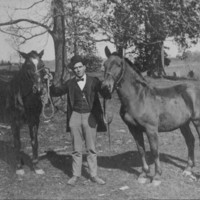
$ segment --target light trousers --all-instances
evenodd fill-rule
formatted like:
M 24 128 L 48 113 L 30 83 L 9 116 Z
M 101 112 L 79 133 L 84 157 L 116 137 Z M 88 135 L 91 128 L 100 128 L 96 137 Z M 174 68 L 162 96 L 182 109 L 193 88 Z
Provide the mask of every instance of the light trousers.
M 82 164 L 82 160 L 83 146 L 85 142 L 87 155 L 87 160 L 90 173 L 91 176 L 93 177 L 97 175 L 97 155 L 95 146 L 96 142 L 96 131 L 97 125 L 96 121 L 94 117 L 91 113 L 81 113 L 75 112 L 73 111 L 69 124 L 72 137 L 73 144 L 72 161 L 72 165 L 73 175 L 76 176 L 81 176 Z

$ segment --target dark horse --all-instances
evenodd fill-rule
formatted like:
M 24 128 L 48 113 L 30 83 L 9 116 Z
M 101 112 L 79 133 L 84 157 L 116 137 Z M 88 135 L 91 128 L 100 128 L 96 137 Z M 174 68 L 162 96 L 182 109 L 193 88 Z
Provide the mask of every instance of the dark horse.
M 42 170 L 37 167 L 38 159 L 38 140 L 37 136 L 38 134 L 39 120 L 42 109 L 42 101 L 41 97 L 43 93 L 45 87 L 45 83 L 43 81 L 43 76 L 45 75 L 44 64 L 41 59 L 43 55 L 44 51 L 37 53 L 36 51 L 32 51 L 28 53 L 19 52 L 21 56 L 26 60 L 19 71 L 15 72 L 11 80 L 6 82 L 1 80 L 0 83 L 0 122 L 10 124 L 12 132 L 14 139 L 14 144 L 16 155 L 17 166 L 16 173 L 21 175 L 24 174 L 23 166 L 23 162 L 21 150 L 20 134 L 20 130 L 23 124 L 28 124 L 30 135 L 33 155 L 32 159 L 33 167 L 34 171 L 38 174 L 44 174 L 43 170 Z
M 105 53 L 108 58 L 104 64 L 105 69 L 104 80 L 102 86 L 106 88 L 111 94 L 115 88 L 121 101 L 121 106 L 120 113 L 121 117 L 128 127 L 136 142 L 138 150 L 142 159 L 142 168 L 143 170 L 138 179 L 139 183 L 145 183 L 148 177 L 148 174 L 150 169 L 146 161 L 143 133 L 145 131 L 150 144 L 151 153 L 152 153 L 155 165 L 155 174 L 152 179 L 152 184 L 157 185 L 161 183 L 160 178 L 162 172 L 159 159 L 158 140 L 158 132 L 165 132 L 174 130 L 180 128 L 182 134 L 187 145 L 188 151 L 188 159 L 187 166 L 184 171 L 184 174 L 192 176 L 191 171 L 194 164 L 194 137 L 190 129 L 189 124 L 192 121 L 200 138 L 200 86 L 198 86 L 193 83 L 181 83 L 165 88 L 151 87 L 148 83 L 138 71 L 132 62 L 126 58 L 119 57 L 116 52 L 111 54 L 110 50 L 106 46 Z

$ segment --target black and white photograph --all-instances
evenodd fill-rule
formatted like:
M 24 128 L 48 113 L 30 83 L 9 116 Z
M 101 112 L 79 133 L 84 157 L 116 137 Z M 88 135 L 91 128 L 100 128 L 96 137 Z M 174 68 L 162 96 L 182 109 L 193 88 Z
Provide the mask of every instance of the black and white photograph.
M 0 188 L 0 199 L 17 200 L 29 199 L 68 200 L 85 200 L 180 199 L 200 199 L 200 0 L 0 0 Z

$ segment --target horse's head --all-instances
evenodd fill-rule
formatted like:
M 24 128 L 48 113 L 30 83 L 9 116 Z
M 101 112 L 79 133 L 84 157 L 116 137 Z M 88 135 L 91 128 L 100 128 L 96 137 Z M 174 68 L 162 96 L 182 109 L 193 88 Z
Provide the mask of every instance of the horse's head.
M 104 80 L 102 84 L 102 88 L 106 88 L 109 92 L 110 94 L 114 91 L 115 87 L 120 81 L 122 77 L 123 65 L 123 59 L 116 53 L 111 53 L 107 46 L 105 48 L 105 53 L 107 57 L 107 59 L 104 63 Z
M 42 61 L 42 57 L 44 53 L 43 49 L 40 53 L 35 52 L 37 51 L 32 51 L 28 53 L 19 52 L 20 54 L 25 60 L 24 64 L 22 66 L 22 70 L 26 77 L 31 81 L 32 85 L 32 87 L 33 93 L 42 92 L 42 91 L 44 87 L 43 81 L 43 77 L 45 74 L 44 62 Z

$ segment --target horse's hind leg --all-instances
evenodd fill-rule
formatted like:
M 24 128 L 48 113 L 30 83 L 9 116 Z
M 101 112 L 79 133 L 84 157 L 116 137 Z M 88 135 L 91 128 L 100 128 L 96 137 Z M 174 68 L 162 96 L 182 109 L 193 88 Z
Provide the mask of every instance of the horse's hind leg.
M 138 182 L 144 184 L 147 180 L 147 175 L 150 171 L 150 169 L 146 161 L 146 156 L 144 142 L 143 131 L 139 128 L 137 128 L 131 125 L 128 125 L 129 129 L 135 140 L 137 147 L 138 150 L 140 154 L 142 161 L 142 172 L 139 176 L 138 178 Z
M 187 123 L 180 128 L 180 129 L 183 136 L 185 140 L 188 150 L 188 160 L 186 168 L 184 170 L 183 174 L 187 175 L 191 175 L 192 168 L 194 165 L 194 144 L 195 140 L 190 128 L 189 123 Z
M 21 148 L 20 133 L 20 126 L 13 123 L 12 125 L 11 123 L 11 127 L 14 140 L 14 145 L 16 157 L 16 163 L 17 161 L 16 165 L 17 164 L 16 174 L 20 175 L 24 175 L 24 170 L 22 166 L 23 165 L 23 161 L 21 155 Z
M 37 166 L 38 162 L 38 130 L 39 122 L 36 124 L 29 124 L 29 128 L 31 140 L 31 143 L 33 156 L 32 158 L 33 168 L 36 174 L 44 174 L 44 171 Z

